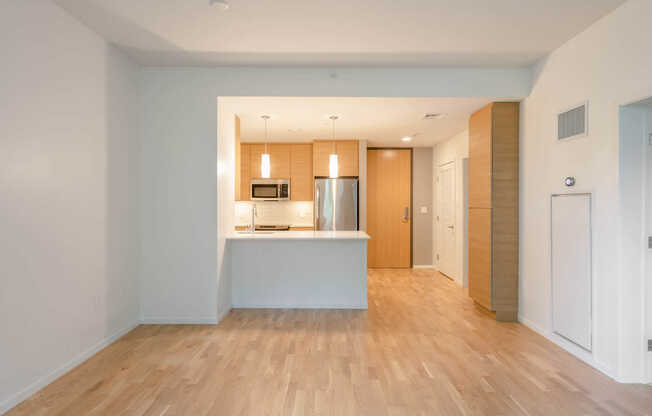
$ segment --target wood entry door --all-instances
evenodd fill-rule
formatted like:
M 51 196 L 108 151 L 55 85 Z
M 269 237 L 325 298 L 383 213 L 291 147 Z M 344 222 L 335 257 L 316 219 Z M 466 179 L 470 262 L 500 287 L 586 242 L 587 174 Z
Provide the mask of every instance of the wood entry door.
M 411 195 L 411 149 L 369 149 L 367 153 L 367 231 L 371 238 L 368 244 L 368 266 L 372 268 L 411 268 L 411 226 L 412 218 Z

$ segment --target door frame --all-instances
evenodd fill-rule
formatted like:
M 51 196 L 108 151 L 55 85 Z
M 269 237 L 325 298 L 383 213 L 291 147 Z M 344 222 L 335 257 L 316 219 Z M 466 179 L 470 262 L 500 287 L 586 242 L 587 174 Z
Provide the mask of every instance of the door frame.
M 414 265 L 413 255 L 414 251 L 413 249 L 414 223 L 414 206 L 413 202 L 414 194 L 414 170 L 413 147 L 382 147 L 374 146 L 372 147 L 367 147 L 367 152 L 371 150 L 409 150 L 410 154 L 410 269 L 412 269 Z M 368 180 L 369 174 L 367 170 L 366 175 Z

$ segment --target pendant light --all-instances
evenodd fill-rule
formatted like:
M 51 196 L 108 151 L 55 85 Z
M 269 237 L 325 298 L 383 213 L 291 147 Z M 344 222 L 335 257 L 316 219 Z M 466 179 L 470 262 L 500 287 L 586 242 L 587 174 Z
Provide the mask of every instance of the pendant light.
M 264 119 L 265 127 L 265 148 L 263 153 L 261 156 L 261 178 L 270 178 L 270 173 L 271 167 L 270 156 L 268 152 L 268 126 L 267 126 L 270 116 L 264 115 L 260 118 Z
M 332 151 L 329 157 L 329 178 L 338 178 L 338 156 L 336 152 L 335 141 L 335 122 L 338 118 L 338 116 L 333 115 L 329 117 L 332 122 Z

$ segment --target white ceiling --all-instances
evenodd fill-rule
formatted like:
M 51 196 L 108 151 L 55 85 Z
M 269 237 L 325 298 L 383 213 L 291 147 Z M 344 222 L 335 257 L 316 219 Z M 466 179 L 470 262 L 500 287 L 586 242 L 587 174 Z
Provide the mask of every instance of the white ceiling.
M 225 10 L 204 0 L 54 0 L 72 14 L 145 65 L 216 65 L 399 66 L 527 66 L 551 51 L 621 4 L 625 0 L 356 0 L 352 1 L 314 0 L 228 0 L 230 8 Z
M 338 115 L 335 134 L 337 139 L 353 139 L 368 140 L 370 146 L 430 146 L 451 137 L 467 128 L 469 115 L 492 100 L 485 98 L 350 98 L 314 97 L 310 98 L 292 97 L 220 97 L 218 103 L 225 106 L 225 110 L 235 112 L 241 118 L 241 139 L 245 142 L 265 142 L 263 115 L 270 115 L 271 119 L 268 123 L 268 141 L 311 141 L 315 139 L 328 139 L 332 138 L 331 115 Z M 437 120 L 423 120 L 425 113 L 444 113 L 447 117 Z M 413 136 L 413 140 L 408 143 L 401 142 L 401 137 Z

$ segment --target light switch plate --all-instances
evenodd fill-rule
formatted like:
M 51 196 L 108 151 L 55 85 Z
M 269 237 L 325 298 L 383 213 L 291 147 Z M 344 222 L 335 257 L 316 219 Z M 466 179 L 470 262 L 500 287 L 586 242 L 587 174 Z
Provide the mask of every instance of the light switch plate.
M 424 206 L 420 207 L 420 213 L 423 214 L 427 214 L 428 212 L 428 208 L 427 206 Z

